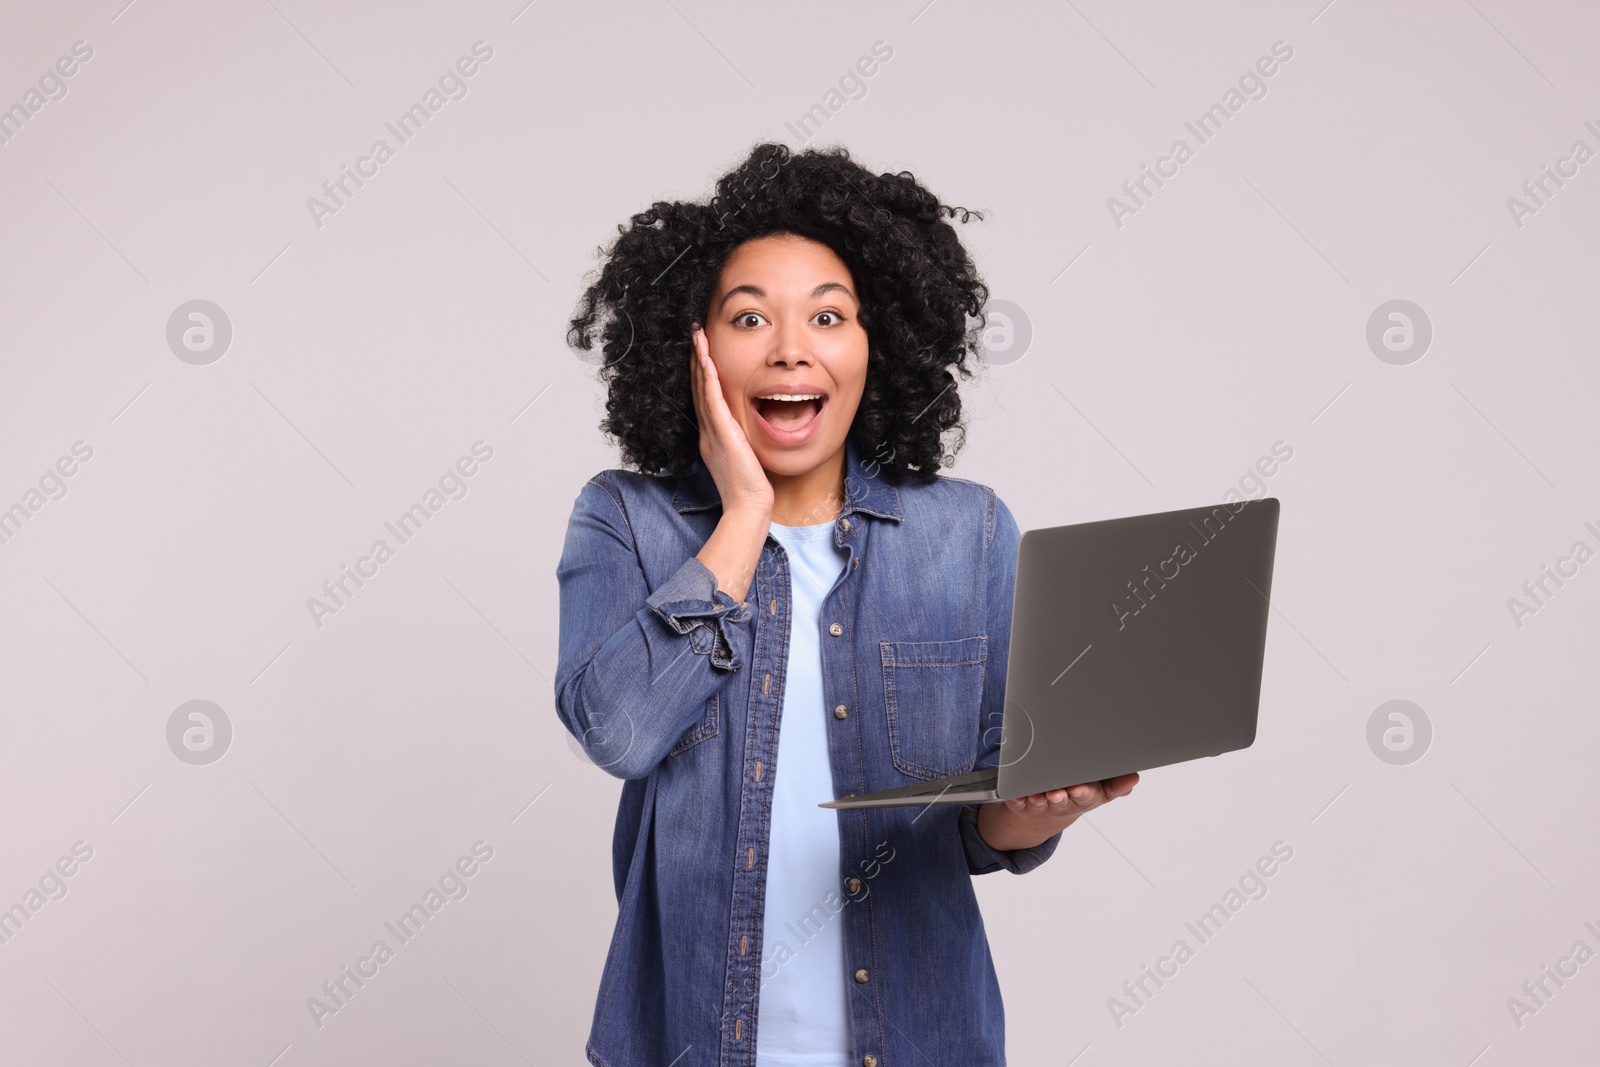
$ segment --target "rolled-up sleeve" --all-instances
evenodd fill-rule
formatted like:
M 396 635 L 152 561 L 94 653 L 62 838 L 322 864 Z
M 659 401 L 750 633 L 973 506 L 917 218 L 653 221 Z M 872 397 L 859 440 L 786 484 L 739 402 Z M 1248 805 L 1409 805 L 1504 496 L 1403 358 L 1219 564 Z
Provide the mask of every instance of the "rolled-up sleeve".
M 560 606 L 559 659 L 554 685 L 558 715 L 594 763 L 620 779 L 646 777 L 703 712 L 705 704 L 739 666 L 740 649 L 749 645 L 750 609 L 716 588 L 715 575 L 692 555 L 653 590 L 649 588 L 620 493 L 602 473 L 581 489 L 571 516 L 557 573 Z
M 1060 841 L 1060 833 L 1031 848 L 1005 851 L 994 849 L 983 839 L 978 827 L 978 805 L 963 805 L 958 823 L 970 874 L 978 875 L 1003 870 L 1016 874 L 1024 874 L 1038 866 L 1052 855 Z
M 982 732 L 977 767 L 998 766 L 1002 733 L 1006 672 L 1009 654 L 1016 563 L 1021 537 L 1020 529 L 1006 504 L 991 490 L 987 491 L 985 574 L 986 626 L 989 650 L 984 665 Z M 1026 873 L 1047 860 L 1059 844 L 1059 833 L 1031 848 L 1006 851 L 994 849 L 983 839 L 978 826 L 979 805 L 964 805 L 957 822 L 970 872 L 975 875 L 1005 870 L 1015 874 Z
M 696 557 L 690 557 L 677 572 L 648 597 L 646 604 L 674 631 L 689 638 L 693 651 L 709 657 L 712 666 L 729 671 L 738 670 L 738 665 L 730 637 L 729 624 L 746 621 L 750 616 L 749 606 L 735 603 L 729 594 L 717 588 L 715 574 Z

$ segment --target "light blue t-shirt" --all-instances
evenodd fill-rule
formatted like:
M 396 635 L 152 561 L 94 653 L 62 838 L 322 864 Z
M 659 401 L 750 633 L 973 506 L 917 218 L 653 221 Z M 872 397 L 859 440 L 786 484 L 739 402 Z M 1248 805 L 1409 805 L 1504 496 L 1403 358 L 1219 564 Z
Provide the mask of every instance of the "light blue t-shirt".
M 835 546 L 831 523 L 793 527 L 772 523 L 769 531 L 785 550 L 790 570 L 792 613 L 773 790 L 771 838 L 765 895 L 761 979 L 758 1006 L 756 1067 L 848 1067 L 851 1048 L 841 911 L 848 903 L 840 892 L 838 815 L 816 805 L 834 795 L 827 744 L 828 712 L 822 685 L 820 635 L 822 602 L 841 572 L 848 554 Z

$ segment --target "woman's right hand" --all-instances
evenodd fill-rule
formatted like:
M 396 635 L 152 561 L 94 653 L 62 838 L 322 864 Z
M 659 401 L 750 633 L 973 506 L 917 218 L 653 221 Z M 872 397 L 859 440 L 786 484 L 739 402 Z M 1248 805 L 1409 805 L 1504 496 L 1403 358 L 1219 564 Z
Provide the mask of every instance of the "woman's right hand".
M 745 511 L 770 516 L 774 501 L 773 488 L 741 425 L 733 416 L 726 402 L 703 328 L 698 324 L 692 329 L 691 388 L 699 429 L 700 454 L 718 489 L 724 512 Z

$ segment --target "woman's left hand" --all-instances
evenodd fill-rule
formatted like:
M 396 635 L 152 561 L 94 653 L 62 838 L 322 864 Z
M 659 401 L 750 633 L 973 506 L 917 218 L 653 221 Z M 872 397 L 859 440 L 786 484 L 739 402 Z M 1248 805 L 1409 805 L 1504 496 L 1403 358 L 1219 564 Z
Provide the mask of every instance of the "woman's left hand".
M 979 832 L 986 842 L 999 852 L 1036 846 L 1068 827 L 1081 815 L 1118 797 L 1128 795 L 1139 780 L 1138 772 L 984 805 L 979 811 Z

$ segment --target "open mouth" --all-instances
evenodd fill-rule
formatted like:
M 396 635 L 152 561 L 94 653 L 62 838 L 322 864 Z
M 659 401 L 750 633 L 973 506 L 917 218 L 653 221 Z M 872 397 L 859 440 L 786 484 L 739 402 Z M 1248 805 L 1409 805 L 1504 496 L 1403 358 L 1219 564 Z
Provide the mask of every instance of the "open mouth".
M 790 434 L 803 430 L 819 416 L 827 401 L 826 395 L 818 393 L 774 393 L 754 398 L 753 402 L 758 415 L 767 425 L 781 433 Z

